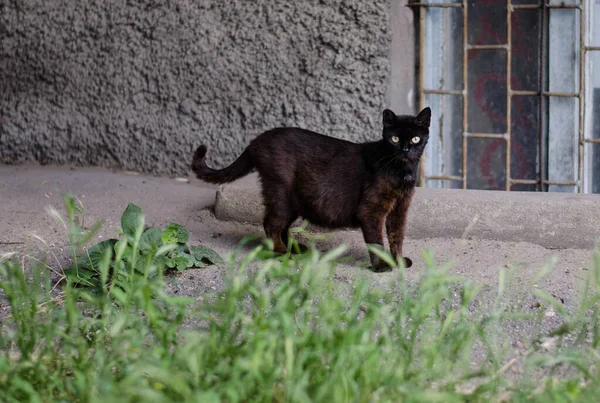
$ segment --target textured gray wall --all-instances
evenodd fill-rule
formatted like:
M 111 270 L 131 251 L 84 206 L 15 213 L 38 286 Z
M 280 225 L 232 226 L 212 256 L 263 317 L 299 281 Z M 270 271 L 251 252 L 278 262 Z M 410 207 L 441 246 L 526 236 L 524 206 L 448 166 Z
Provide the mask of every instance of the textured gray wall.
M 407 0 L 337 0 L 303 1 L 277 0 L 242 1 L 202 0 L 147 1 L 139 0 L 0 0 L 0 163 L 33 162 L 112 166 L 161 174 L 185 174 L 193 149 L 202 142 L 209 146 L 209 162 L 220 167 L 232 161 L 256 134 L 279 125 L 296 125 L 356 141 L 378 138 L 381 110 L 391 103 L 398 108 L 413 107 L 404 94 L 390 96 L 390 88 L 408 92 L 404 77 L 412 74 L 412 59 L 404 53 L 409 70 L 391 75 L 390 62 L 403 48 L 391 47 L 393 35 L 397 42 L 399 29 L 391 30 L 390 12 L 411 13 L 400 5 Z

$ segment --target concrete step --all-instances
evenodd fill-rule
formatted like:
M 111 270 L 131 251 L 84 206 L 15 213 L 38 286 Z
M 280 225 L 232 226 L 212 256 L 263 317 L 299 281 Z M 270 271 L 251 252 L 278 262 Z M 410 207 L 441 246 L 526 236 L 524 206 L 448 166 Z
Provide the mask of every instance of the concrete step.
M 518 192 L 418 188 L 409 211 L 406 237 L 416 239 L 439 237 L 448 238 L 466 238 L 534 243 L 547 248 L 575 248 L 592 249 L 600 239 L 600 195 L 588 195 L 564 193 Z M 215 213 L 217 219 L 258 225 L 262 224 L 264 210 L 257 174 L 252 174 L 233 183 L 218 187 L 216 196 Z

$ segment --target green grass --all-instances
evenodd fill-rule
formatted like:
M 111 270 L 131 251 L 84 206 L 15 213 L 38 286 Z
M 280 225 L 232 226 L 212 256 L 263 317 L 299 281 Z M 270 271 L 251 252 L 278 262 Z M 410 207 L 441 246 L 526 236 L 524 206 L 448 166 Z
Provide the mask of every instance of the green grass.
M 42 265 L 24 270 L 15 258 L 0 260 L 0 299 L 10 304 L 10 315 L 0 319 L 0 401 L 161 402 L 226 402 L 250 401 L 301 402 L 540 401 L 594 401 L 600 393 L 599 350 L 600 253 L 596 251 L 581 302 L 576 310 L 568 313 L 561 304 L 544 291 L 535 291 L 542 305 L 536 314 L 513 312 L 504 308 L 505 278 L 502 274 L 494 307 L 478 308 L 479 287 L 436 267 L 430 254 L 424 253 L 428 268 L 417 282 L 406 281 L 403 268 L 396 268 L 397 282 L 392 292 L 375 289 L 365 279 L 345 288 L 332 277 L 344 247 L 322 254 L 313 248 L 302 256 L 274 258 L 267 242 L 244 254 L 241 248 L 229 255 L 225 289 L 197 301 L 165 294 L 166 250 L 139 251 L 145 228 L 141 213 L 131 228 L 122 232 L 120 247 L 104 248 L 91 265 L 95 276 L 93 287 L 70 275 L 58 295 L 51 293 L 50 271 Z M 548 308 L 562 317 L 561 325 L 548 333 L 533 334 L 523 355 L 508 354 L 502 324 L 541 321 Z M 75 264 L 90 253 L 81 252 L 91 237 L 67 198 L 69 236 Z M 185 320 L 196 324 L 192 331 L 182 325 Z M 511 369 L 518 366 L 522 371 L 513 374 Z

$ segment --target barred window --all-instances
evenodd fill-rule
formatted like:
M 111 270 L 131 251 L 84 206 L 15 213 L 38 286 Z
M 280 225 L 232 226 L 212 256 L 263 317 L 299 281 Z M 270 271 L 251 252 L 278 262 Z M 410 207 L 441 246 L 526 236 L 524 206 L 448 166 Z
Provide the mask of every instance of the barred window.
M 422 166 L 421 183 L 425 187 L 600 193 L 600 0 L 546 0 L 542 3 L 534 0 L 422 0 L 409 4 L 416 10 L 418 39 L 419 102 L 421 107 L 432 106 L 431 136 Z

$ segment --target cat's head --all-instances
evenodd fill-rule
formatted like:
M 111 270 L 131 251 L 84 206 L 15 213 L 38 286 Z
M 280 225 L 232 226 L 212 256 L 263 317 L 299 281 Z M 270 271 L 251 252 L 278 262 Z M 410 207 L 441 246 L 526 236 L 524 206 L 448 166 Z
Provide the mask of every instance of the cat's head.
M 393 149 L 396 154 L 407 159 L 420 159 L 429 138 L 429 129 L 431 117 L 431 111 L 429 107 L 425 107 L 417 116 L 401 116 L 388 109 L 383 111 L 383 137 L 387 145 Z

